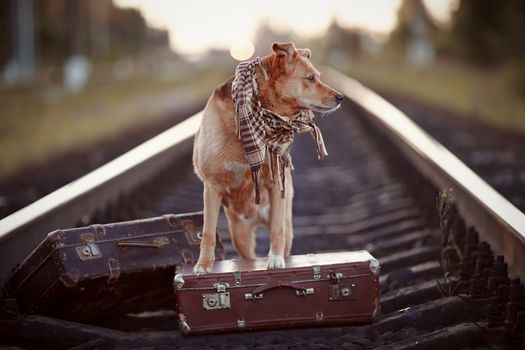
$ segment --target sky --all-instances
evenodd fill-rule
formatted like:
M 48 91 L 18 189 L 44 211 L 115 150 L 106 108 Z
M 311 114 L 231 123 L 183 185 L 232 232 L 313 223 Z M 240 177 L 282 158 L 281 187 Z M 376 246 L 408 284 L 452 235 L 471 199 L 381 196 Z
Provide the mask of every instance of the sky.
M 163 0 L 114 0 L 117 6 L 139 8 L 149 24 L 158 28 L 166 28 L 169 32 L 171 46 L 178 52 L 188 55 L 199 55 L 210 49 L 230 49 L 232 45 L 240 42 L 253 41 L 257 28 L 261 23 L 266 22 L 275 30 L 291 30 L 304 36 L 314 36 L 321 35 L 335 18 L 343 26 L 366 29 L 379 34 L 386 34 L 394 27 L 401 0 L 240 0 L 199 0 L 185 1 Z M 436 19 L 446 21 L 458 0 L 424 0 L 427 7 Z

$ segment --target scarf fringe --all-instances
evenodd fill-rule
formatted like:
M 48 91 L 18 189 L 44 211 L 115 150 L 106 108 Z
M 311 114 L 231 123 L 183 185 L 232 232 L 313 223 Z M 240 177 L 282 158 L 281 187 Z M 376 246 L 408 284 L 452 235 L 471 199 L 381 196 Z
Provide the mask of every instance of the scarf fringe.
M 259 166 L 251 169 L 252 177 L 254 183 L 255 197 L 255 204 L 259 205 L 260 203 L 260 199 L 259 180 L 261 167 Z
M 268 151 L 269 157 L 269 168 L 270 180 L 273 185 L 277 184 L 276 183 L 276 177 L 278 180 L 278 184 L 282 199 L 286 198 L 285 197 L 285 183 L 286 179 L 285 175 L 287 166 L 288 167 L 291 165 L 289 159 L 286 154 L 281 156 L 273 152 Z M 260 175 L 262 168 L 261 166 L 255 166 L 251 168 L 252 179 L 254 183 L 255 204 L 260 204 L 260 190 L 259 185 Z
M 316 143 L 316 147 L 318 158 L 318 159 L 322 159 L 326 156 L 328 155 L 324 142 L 324 140 L 322 134 L 319 129 L 314 123 L 310 123 L 309 126 L 313 129 L 311 129 L 310 133 L 315 141 Z
M 280 167 L 281 183 L 280 181 L 281 186 L 280 191 L 281 189 L 281 196 L 284 200 L 285 196 L 285 168 L 286 164 L 285 164 L 283 159 L 281 157 L 280 164 L 281 169 Z

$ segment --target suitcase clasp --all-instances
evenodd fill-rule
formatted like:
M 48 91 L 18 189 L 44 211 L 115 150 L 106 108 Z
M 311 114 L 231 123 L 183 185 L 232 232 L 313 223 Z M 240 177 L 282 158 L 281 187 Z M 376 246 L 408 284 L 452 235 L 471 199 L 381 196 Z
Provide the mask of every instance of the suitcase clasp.
M 81 260 L 87 260 L 94 259 L 102 257 L 102 254 L 100 250 L 96 244 L 91 242 L 86 242 L 86 244 L 85 245 L 77 246 L 76 249 L 78 255 Z
M 204 294 L 202 295 L 203 301 L 203 308 L 206 310 L 211 310 L 226 309 L 231 307 L 230 298 L 230 293 L 225 291 L 229 287 L 229 283 L 215 283 L 213 287 L 217 289 L 217 293 Z
M 318 265 L 314 265 L 313 267 L 312 265 L 313 273 L 313 277 L 316 281 L 317 280 L 321 279 L 321 267 Z
M 226 291 L 226 288 L 230 287 L 228 283 L 222 283 L 218 282 L 220 283 L 214 283 L 214 288 L 216 288 L 218 293 L 221 293 Z
M 335 283 L 339 283 L 340 281 L 344 276 L 342 273 L 338 272 L 331 272 L 328 277 L 329 277 L 329 279 Z
M 235 286 L 236 285 L 238 286 L 242 284 L 242 280 L 241 273 L 240 271 L 234 271 L 233 274 L 235 282 Z
M 306 288 L 302 290 L 296 290 L 296 296 L 303 296 L 310 295 L 314 294 L 314 288 Z
M 198 229 L 193 221 L 194 220 L 186 219 L 185 220 L 181 220 L 181 224 L 185 231 L 186 238 L 189 245 L 200 245 L 200 243 L 202 239 L 202 231 Z
M 255 294 L 252 293 L 245 293 L 245 300 L 253 300 L 262 299 L 263 297 L 263 293 L 253 295 Z
M 329 301 L 345 301 L 351 299 L 355 299 L 355 290 L 356 286 L 353 282 L 352 284 L 348 284 L 344 285 L 340 284 L 333 284 L 329 286 Z

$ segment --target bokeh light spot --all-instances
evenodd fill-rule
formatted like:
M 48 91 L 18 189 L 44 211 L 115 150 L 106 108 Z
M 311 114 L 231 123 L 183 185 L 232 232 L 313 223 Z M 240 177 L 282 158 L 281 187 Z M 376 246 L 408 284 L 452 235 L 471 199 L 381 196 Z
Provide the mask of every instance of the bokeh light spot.
M 254 46 L 250 41 L 246 40 L 241 40 L 243 41 L 239 41 L 232 44 L 230 49 L 230 53 L 233 58 L 239 61 L 247 60 L 248 59 L 253 55 L 254 51 L 255 51 Z

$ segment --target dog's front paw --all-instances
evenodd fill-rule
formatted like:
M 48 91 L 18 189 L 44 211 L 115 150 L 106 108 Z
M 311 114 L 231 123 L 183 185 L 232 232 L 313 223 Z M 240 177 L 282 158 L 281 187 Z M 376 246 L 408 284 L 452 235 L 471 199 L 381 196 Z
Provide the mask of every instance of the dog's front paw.
M 194 274 L 200 275 L 201 274 L 209 273 L 212 271 L 214 262 L 213 260 L 205 260 L 203 261 L 199 259 L 199 260 L 196 265 L 195 265 L 193 270 Z
M 268 264 L 268 269 L 278 269 L 285 268 L 285 264 L 284 257 L 283 255 L 276 255 L 271 252 L 269 253 Z

